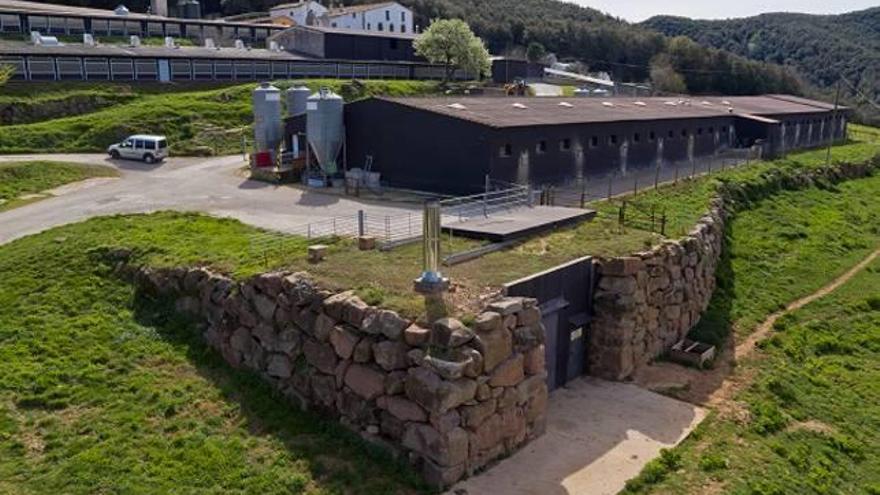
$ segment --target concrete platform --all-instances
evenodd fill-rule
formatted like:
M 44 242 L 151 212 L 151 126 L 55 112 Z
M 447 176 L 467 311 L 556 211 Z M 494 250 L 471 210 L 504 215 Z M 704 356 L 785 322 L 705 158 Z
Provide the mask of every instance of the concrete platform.
M 562 226 L 570 225 L 593 219 L 597 213 L 593 210 L 550 206 L 536 206 L 534 207 L 523 207 L 511 210 L 494 213 L 487 217 L 475 217 L 462 221 L 452 218 L 443 220 L 442 225 L 443 230 L 447 232 L 451 230 L 454 235 L 496 242 L 501 242 L 518 238 Z
M 686 437 L 706 416 L 705 410 L 628 384 L 583 378 L 551 393 L 548 409 L 547 433 L 518 452 L 482 473 L 455 485 L 446 495 L 613 495 L 623 489 L 626 481 L 636 476 L 647 462 L 658 456 L 661 449 L 674 446 Z

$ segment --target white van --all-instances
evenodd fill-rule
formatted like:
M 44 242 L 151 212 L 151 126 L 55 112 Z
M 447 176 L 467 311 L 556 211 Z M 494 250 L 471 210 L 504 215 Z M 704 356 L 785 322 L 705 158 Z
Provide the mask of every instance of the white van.
M 141 160 L 149 164 L 164 160 L 168 155 L 168 146 L 165 136 L 145 135 L 133 135 L 119 143 L 109 146 L 107 151 L 110 156 L 115 159 L 119 158 Z

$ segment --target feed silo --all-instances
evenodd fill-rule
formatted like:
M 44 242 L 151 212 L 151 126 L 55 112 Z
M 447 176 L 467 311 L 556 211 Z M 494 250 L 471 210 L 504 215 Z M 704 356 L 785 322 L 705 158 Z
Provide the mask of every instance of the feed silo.
M 273 152 L 277 150 L 282 140 L 283 129 L 281 91 L 268 82 L 260 84 L 253 92 L 253 109 L 255 121 L 254 129 L 255 135 L 255 152 Z
M 287 105 L 287 116 L 293 117 L 305 114 L 307 107 L 307 101 L 311 94 L 311 90 L 304 86 L 293 86 L 295 87 L 288 88 L 285 93 L 285 98 Z
M 308 98 L 306 108 L 306 129 L 308 141 L 322 171 L 327 176 L 335 174 L 338 170 L 337 159 L 343 144 L 344 136 L 344 125 L 343 116 L 344 102 L 343 98 L 326 88 L 322 89 Z

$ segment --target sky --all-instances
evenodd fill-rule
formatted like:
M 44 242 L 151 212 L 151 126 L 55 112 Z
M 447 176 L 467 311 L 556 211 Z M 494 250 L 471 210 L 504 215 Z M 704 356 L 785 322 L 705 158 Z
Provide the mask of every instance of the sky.
M 745 17 L 767 12 L 778 12 L 783 11 L 822 14 L 836 14 L 878 6 L 878 0 L 737 0 L 720 2 L 703 0 L 570 0 L 576 3 L 599 10 L 632 22 L 638 22 L 655 15 L 665 14 L 704 19 L 721 19 L 733 17 Z

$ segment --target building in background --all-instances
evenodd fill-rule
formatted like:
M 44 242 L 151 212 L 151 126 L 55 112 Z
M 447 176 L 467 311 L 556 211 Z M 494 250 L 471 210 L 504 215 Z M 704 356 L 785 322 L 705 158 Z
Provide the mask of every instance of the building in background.
M 409 33 L 374 32 L 317 26 L 295 26 L 270 37 L 269 42 L 275 42 L 280 47 L 296 54 L 315 58 L 360 61 L 365 60 L 380 61 L 425 62 L 416 56 L 413 43 L 417 36 Z
M 270 17 L 275 23 L 286 25 L 313 26 L 340 29 L 408 34 L 414 32 L 413 15 L 411 10 L 396 2 L 386 2 L 329 9 L 318 2 L 309 0 L 293 3 L 283 4 L 273 7 L 270 11 Z

